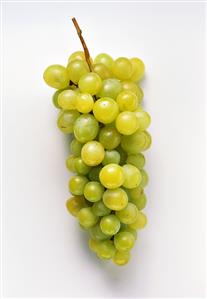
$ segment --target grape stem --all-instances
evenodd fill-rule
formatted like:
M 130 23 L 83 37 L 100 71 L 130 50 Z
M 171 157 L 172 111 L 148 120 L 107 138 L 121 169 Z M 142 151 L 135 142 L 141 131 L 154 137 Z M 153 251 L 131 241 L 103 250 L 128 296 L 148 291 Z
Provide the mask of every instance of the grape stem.
M 82 35 L 82 30 L 81 30 L 77 21 L 75 17 L 74 18 L 73 16 L 72 21 L 75 27 L 80 40 L 83 47 L 86 61 L 89 67 L 90 71 L 92 71 L 92 67 L 90 59 L 90 54 L 84 39 Z

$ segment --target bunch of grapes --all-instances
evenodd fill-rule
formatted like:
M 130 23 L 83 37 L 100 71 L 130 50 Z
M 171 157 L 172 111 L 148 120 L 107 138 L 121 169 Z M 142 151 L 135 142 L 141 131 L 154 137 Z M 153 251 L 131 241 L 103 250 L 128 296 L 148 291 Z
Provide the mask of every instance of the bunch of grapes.
M 66 207 L 71 214 L 76 217 L 82 229 L 89 231 L 89 247 L 100 259 L 111 259 L 116 265 L 124 265 L 130 260 L 130 251 L 134 246 L 137 236 L 137 230 L 144 228 L 147 222 L 146 216 L 142 211 L 146 205 L 146 197 L 144 189 L 148 182 L 148 175 L 144 169 L 145 158 L 142 152 L 148 149 L 151 143 L 151 137 L 146 130 L 150 124 L 150 116 L 142 107 L 143 92 L 138 84 L 144 74 L 144 63 L 138 58 L 127 59 L 123 57 L 113 60 L 108 54 L 102 53 L 95 57 L 94 62 L 91 58 L 87 64 L 85 52 L 77 51 L 70 56 L 66 67 L 59 65 L 51 65 L 44 71 L 44 79 L 47 84 L 57 90 L 53 96 L 53 103 L 60 111 L 58 116 L 57 125 L 64 134 L 72 134 L 72 140 L 70 144 L 70 154 L 66 161 L 66 167 L 75 174 L 70 178 L 68 186 L 72 197 L 67 200 Z

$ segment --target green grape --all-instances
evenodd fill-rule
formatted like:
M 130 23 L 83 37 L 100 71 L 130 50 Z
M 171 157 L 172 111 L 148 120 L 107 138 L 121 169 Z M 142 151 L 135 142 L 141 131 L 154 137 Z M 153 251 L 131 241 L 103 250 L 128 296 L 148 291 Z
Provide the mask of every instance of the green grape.
M 131 81 L 123 81 L 122 84 L 122 89 L 126 91 L 130 91 L 136 94 L 137 96 L 138 102 L 140 103 L 142 101 L 143 97 L 143 92 L 142 90 L 138 85 Z
M 152 142 L 150 134 L 146 131 L 143 131 L 143 133 L 145 137 L 145 144 L 143 148 L 143 150 L 147 150 L 151 145 L 151 141 Z
M 116 130 L 116 128 L 110 125 L 108 125 L 104 127 L 100 130 L 99 136 L 99 140 L 104 147 L 105 149 L 110 150 L 114 149 L 119 145 L 121 141 L 121 137 L 120 133 Z
M 89 173 L 88 176 L 89 180 L 94 181 L 99 181 L 99 174 L 102 168 L 102 167 L 100 164 L 99 166 L 93 167 L 92 168 Z
M 135 204 L 134 204 L 130 202 L 129 202 L 126 207 L 122 210 L 121 211 L 117 211 L 116 214 L 120 221 L 125 224 L 129 224 L 135 222 L 136 219 L 138 214 L 138 210 Z
M 93 115 L 89 114 L 84 114 L 77 118 L 77 119 L 74 124 L 74 134 L 77 140 L 82 143 L 93 140 L 97 136 L 99 129 L 99 125 L 97 121 Z
M 86 201 L 84 197 L 82 196 L 76 196 L 69 198 L 66 202 L 66 207 L 70 214 L 71 214 L 76 217 L 79 211 L 83 208 L 88 206 Z
M 95 240 L 91 238 L 92 239 L 89 239 L 88 243 L 89 249 L 90 247 L 90 250 L 96 253 L 97 253 L 99 244 L 99 241 Z
M 128 155 L 127 160 L 126 159 L 127 164 L 131 164 L 135 166 L 140 169 L 142 169 L 144 167 L 145 163 L 145 158 L 143 154 L 139 153 L 138 154 L 130 155 Z
M 99 63 L 104 65 L 108 68 L 111 69 L 113 65 L 113 60 L 111 56 L 105 53 L 100 53 L 102 54 L 97 55 L 94 60 L 94 63 L 97 63 L 95 64 Z
M 94 203 L 92 207 L 93 213 L 98 216 L 105 216 L 110 214 L 111 210 L 105 206 L 102 200 L 99 201 Z
M 105 153 L 102 144 L 96 141 L 89 141 L 91 142 L 87 142 L 83 147 L 81 152 L 81 156 L 83 160 L 87 165 L 91 166 L 95 166 L 99 164 L 103 161 Z
M 135 114 L 138 120 L 139 126 L 139 130 L 143 131 L 147 129 L 149 126 L 151 122 L 151 120 L 150 116 L 147 112 L 142 110 L 141 112 L 139 108 L 138 110 L 135 111 Z
M 136 116 L 134 112 L 126 111 L 125 112 L 121 112 L 116 119 L 116 127 L 119 132 L 124 135 L 130 135 L 136 132 L 139 126 L 138 127 L 138 122 Z
M 66 165 L 67 169 L 73 172 L 75 172 L 75 166 L 74 165 L 75 159 L 74 155 L 70 155 L 67 159 L 66 161 Z
M 81 150 L 83 146 L 83 144 L 79 142 L 79 141 L 74 138 L 71 142 L 70 145 L 70 150 L 73 155 L 77 157 L 81 155 Z
M 105 98 L 101 98 L 95 102 L 93 109 L 93 112 L 95 117 L 98 121 L 103 123 L 106 124 L 113 122 L 116 118 L 118 114 L 119 110 L 117 103 L 112 99 L 111 98 L 103 97 Z
M 147 172 L 143 169 L 140 170 L 142 179 L 141 180 L 140 186 L 143 188 L 148 184 L 149 178 Z
M 75 60 L 79 59 L 77 60 L 83 60 L 84 62 L 85 58 L 85 55 L 83 51 L 77 51 L 73 53 L 69 56 L 68 62 Z
M 88 113 L 92 111 L 93 110 L 94 102 L 93 97 L 89 94 L 84 94 L 82 93 L 77 95 L 76 108 L 79 112 L 84 113 Z
M 138 58 L 134 58 L 130 59 L 132 65 L 133 73 L 132 71 L 132 76 L 130 78 L 131 81 L 140 81 L 144 75 L 145 67 L 145 66 L 142 60 Z
M 102 259 L 109 259 L 113 258 L 113 257 L 115 254 L 116 250 L 114 246 L 112 241 L 110 240 L 104 240 L 106 241 L 101 241 L 98 246 L 97 249 L 97 256 Z
M 67 67 L 70 80 L 74 83 L 77 84 L 82 76 L 90 72 L 87 62 L 86 64 L 86 61 L 75 59 L 77 60 L 74 60 L 70 61 Z
M 127 155 L 127 153 L 123 150 L 121 146 L 119 146 L 115 149 L 119 152 L 120 156 L 120 163 L 118 164 L 122 165 L 126 163 Z
M 107 80 L 103 80 L 101 89 L 100 90 L 98 94 L 99 97 L 108 97 L 114 99 L 116 99 L 118 95 L 122 90 L 122 86 L 119 80 L 115 79 L 105 79 Z
M 141 210 L 145 208 L 147 201 L 147 199 L 145 193 L 142 193 L 141 195 L 132 199 L 132 201 L 136 206 L 138 209 L 139 210 Z
M 85 186 L 84 191 L 84 195 L 87 200 L 91 202 L 96 202 L 101 200 L 104 192 L 104 188 L 99 182 L 93 181 L 89 181 Z
M 57 89 L 62 89 L 66 88 L 69 84 L 69 76 L 68 72 L 66 68 L 60 65 L 50 65 L 44 72 L 43 77 L 45 81 L 49 86 L 54 88 Z
M 105 151 L 105 155 L 103 160 L 102 163 L 103 165 L 112 164 L 110 163 L 119 164 L 120 160 L 120 156 L 119 152 L 115 150 L 110 150 L 112 151 Z
M 65 90 L 61 92 L 58 97 L 58 104 L 62 109 L 67 110 L 76 110 L 76 106 L 77 96 L 76 92 L 72 90 Z
M 122 251 L 126 251 L 131 250 L 135 243 L 135 238 L 133 234 L 129 232 L 125 231 L 127 232 L 120 232 L 114 236 L 114 244 L 117 250 Z
M 127 205 L 128 201 L 128 197 L 126 192 L 122 189 L 120 188 L 116 188 L 118 189 L 107 190 L 104 192 L 103 197 L 103 201 L 104 203 L 109 209 L 117 211 L 124 209 Z
M 106 66 L 102 63 L 96 63 L 98 64 L 94 64 L 93 67 L 93 71 L 98 74 L 101 78 L 103 80 L 107 79 L 113 76 L 112 75 L 112 74 L 108 67 Z
M 61 111 L 58 117 L 57 124 L 58 128 L 64 133 L 72 133 L 73 131 L 74 124 L 76 120 L 79 116 L 80 115 L 78 111 L 74 110 L 64 110 L 66 111 Z
M 78 176 L 72 176 L 69 181 L 69 188 L 70 192 L 74 195 L 83 195 L 84 192 L 84 188 L 85 186 L 88 181 L 88 179 L 84 176 L 80 176 L 76 175 Z
M 80 79 L 78 84 L 79 88 L 82 93 L 87 93 L 93 95 L 97 94 L 101 88 L 102 84 L 102 81 L 99 75 L 95 73 L 91 72 L 90 73 L 83 75 Z
M 144 150 L 146 142 L 146 136 L 144 132 L 142 131 L 136 131 L 134 134 L 127 136 L 126 135 L 122 137 L 121 144 L 122 148 L 129 154 L 136 154 L 140 151 Z
M 62 89 L 56 90 L 54 94 L 53 95 L 52 99 L 53 103 L 56 108 L 61 109 L 61 108 L 58 103 L 58 97 L 61 92 L 67 89 L 66 87 L 66 89 Z
M 103 233 L 100 227 L 100 225 L 98 222 L 96 225 L 91 228 L 90 228 L 89 232 L 92 239 L 99 241 L 101 241 L 109 239 L 109 236 Z
M 74 167 L 76 172 L 80 175 L 87 175 L 91 169 L 91 167 L 85 164 L 81 158 L 80 157 L 76 157 L 78 158 L 75 158 L 74 163 Z
M 114 63 L 112 69 L 113 73 L 118 79 L 122 80 L 126 80 L 130 78 L 132 74 L 133 70 L 132 65 L 129 59 L 122 57 L 119 58 L 114 61 Z
M 88 229 L 89 228 L 90 228 L 95 225 L 98 221 L 99 217 L 97 217 L 97 216 L 93 214 L 91 207 L 85 207 L 87 208 L 82 208 L 78 213 L 77 215 L 79 222 L 83 227 Z
M 131 228 L 127 225 L 122 223 L 121 226 L 121 228 L 119 232 L 130 232 L 134 237 L 136 241 L 137 238 L 137 231 L 136 230 Z
M 110 236 L 114 235 L 119 231 L 120 227 L 120 222 L 118 218 L 114 215 L 109 215 L 102 217 L 102 218 L 100 222 L 100 227 L 102 232 L 106 235 L 110 235 Z
M 109 189 L 115 189 L 119 187 L 123 184 L 125 179 L 124 174 L 123 168 L 120 166 L 116 164 L 111 163 L 103 167 L 99 175 L 100 180 L 103 186 Z
M 120 266 L 124 265 L 128 263 L 130 259 L 130 252 L 128 251 L 119 251 L 117 250 L 112 260 L 113 260 L 113 261 L 116 265 Z
M 118 96 L 116 100 L 117 104 L 118 103 L 120 111 L 135 111 L 137 109 L 138 105 L 138 100 L 136 94 L 131 91 L 122 91 Z
M 145 227 L 147 223 L 147 218 L 145 214 L 143 212 L 139 211 L 137 218 L 135 222 L 131 224 L 129 224 L 129 227 L 133 229 L 141 229 Z
M 124 176 L 124 181 L 123 186 L 126 188 L 131 189 L 135 188 L 139 186 L 142 180 L 142 176 L 140 171 L 134 166 L 130 164 L 126 164 L 123 166 Z
M 134 200 L 135 200 L 143 194 L 143 188 L 141 186 L 141 182 L 140 185 L 138 187 L 130 189 L 125 188 L 125 192 L 126 191 L 130 201 L 134 202 Z

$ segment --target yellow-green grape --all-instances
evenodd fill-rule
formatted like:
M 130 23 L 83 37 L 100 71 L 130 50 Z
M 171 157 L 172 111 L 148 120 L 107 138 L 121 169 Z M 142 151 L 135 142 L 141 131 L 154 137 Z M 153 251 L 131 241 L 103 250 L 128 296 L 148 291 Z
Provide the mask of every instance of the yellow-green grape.
M 120 232 L 124 232 L 124 231 L 132 233 L 136 241 L 137 237 L 137 230 L 131 228 L 127 225 L 122 223 L 121 226 L 119 233 Z
M 144 167 L 145 163 L 145 158 L 143 154 L 139 153 L 138 154 L 130 155 L 128 155 L 126 162 L 127 164 L 131 164 L 135 166 L 140 169 L 142 169 Z
M 92 239 L 99 241 L 101 241 L 106 240 L 110 238 L 111 237 L 103 233 L 100 227 L 100 225 L 98 222 L 96 225 L 91 228 L 90 228 L 89 232 Z
M 125 192 L 126 191 L 129 198 L 129 200 L 133 202 L 135 200 L 143 194 L 143 188 L 141 186 L 141 182 L 140 185 L 138 187 L 130 189 L 125 188 Z
M 107 80 L 103 80 L 101 89 L 100 90 L 98 94 L 99 97 L 109 97 L 113 99 L 116 99 L 118 95 L 122 90 L 122 86 L 120 81 L 116 79 L 105 79 Z
M 114 246 L 113 241 L 109 240 L 104 240 L 106 241 L 100 241 L 99 245 L 98 243 L 97 252 L 97 256 L 102 259 L 109 259 L 113 258 L 113 257 L 115 254 L 116 250 Z
M 129 232 L 125 231 L 126 232 L 120 232 L 114 236 L 114 244 L 117 250 L 122 251 L 127 251 L 133 248 L 133 247 L 135 243 L 135 238 L 133 234 Z
M 67 67 L 70 80 L 74 83 L 77 84 L 82 76 L 88 73 L 89 73 L 89 68 L 87 63 L 86 62 L 86 61 L 75 59 L 77 60 L 74 60 L 70 61 Z
M 89 181 L 85 186 L 84 191 L 84 195 L 87 200 L 91 202 L 96 202 L 101 200 L 104 192 L 104 188 L 99 182 L 93 181 Z
M 135 114 L 138 120 L 139 126 L 139 130 L 143 131 L 147 129 L 149 126 L 151 122 L 151 120 L 150 116 L 147 112 L 142 110 L 141 112 L 139 108 L 138 110 L 135 111 Z
M 99 244 L 99 241 L 95 240 L 91 238 L 90 238 L 88 242 L 88 247 L 89 245 L 90 250 L 96 253 L 97 253 L 98 248 Z
M 129 202 L 126 207 L 122 210 L 121 211 L 117 211 L 116 214 L 120 221 L 125 224 L 129 224 L 135 222 L 136 219 L 138 214 L 138 210 L 135 204 L 134 204 L 130 202 Z
M 79 211 L 83 208 L 88 206 L 86 201 L 84 197 L 82 196 L 76 196 L 69 198 L 66 202 L 66 207 L 67 209 L 70 213 L 71 214 L 76 217 Z
M 119 251 L 117 250 L 112 260 L 113 260 L 114 263 L 119 266 L 122 266 L 128 263 L 130 259 L 130 252 L 128 251 Z
M 81 150 L 83 146 L 83 144 L 79 142 L 79 141 L 74 138 L 71 142 L 70 145 L 70 150 L 73 155 L 77 157 L 81 155 Z
M 120 156 L 120 163 L 118 164 L 123 165 L 126 163 L 127 155 L 127 154 L 121 146 L 119 146 L 115 149 L 119 152 Z
M 76 108 L 79 112 L 84 113 L 88 113 L 92 111 L 93 110 L 94 102 L 93 97 L 89 94 L 88 94 L 81 93 L 77 95 Z
M 83 208 L 78 212 L 77 216 L 80 224 L 85 228 L 90 228 L 94 226 L 98 221 L 99 217 L 96 216 L 92 211 L 91 207 L 85 207 L 87 208 Z
M 129 59 L 128 59 L 124 57 L 120 57 L 114 61 L 112 69 L 113 73 L 118 79 L 122 80 L 126 80 L 130 78 L 132 74 L 133 70 L 132 65 Z
M 152 142 L 150 134 L 146 131 L 143 131 L 143 133 L 145 137 L 145 144 L 143 150 L 147 150 L 151 145 L 151 141 Z
M 106 235 L 110 235 L 110 236 L 114 235 L 119 231 L 120 227 L 120 222 L 118 218 L 114 215 L 109 215 L 102 217 L 102 218 L 100 222 L 100 227 L 102 232 Z
M 128 201 L 128 197 L 126 192 L 122 189 L 120 188 L 116 188 L 118 189 L 107 190 L 104 192 L 103 197 L 103 201 L 104 203 L 109 209 L 117 211 L 124 209 L 127 205 Z
M 101 98 L 95 102 L 93 109 L 93 112 L 95 117 L 98 121 L 103 123 L 106 124 L 113 122 L 116 118 L 118 114 L 119 110 L 117 103 L 112 99 L 111 98 L 103 97 L 105 98 Z
M 145 208 L 147 201 L 147 199 L 145 193 L 142 193 L 140 196 L 136 197 L 131 200 L 136 206 L 138 209 L 139 210 L 141 210 Z
M 142 179 L 141 180 L 140 186 L 143 188 L 148 184 L 149 178 L 149 177 L 147 173 L 144 169 L 142 169 L 140 170 Z
M 69 56 L 68 62 L 75 60 L 79 59 L 77 60 L 83 60 L 84 62 L 85 58 L 85 55 L 83 51 L 77 51 L 73 53 Z
M 93 95 L 97 94 L 100 90 L 102 85 L 102 81 L 99 75 L 95 73 L 91 72 L 90 73 L 83 75 L 80 79 L 78 84 L 79 88 L 82 93 L 88 93 L 92 95 Z
M 91 166 L 95 166 L 99 164 L 103 161 L 104 157 L 105 154 L 104 149 L 101 143 L 96 141 L 89 141 L 91 142 L 87 142 L 83 147 L 81 152 L 81 156 L 83 160 L 87 165 Z
M 64 133 L 72 133 L 73 131 L 74 124 L 76 120 L 79 116 L 80 115 L 78 111 L 74 110 L 63 110 L 65 111 L 61 111 L 58 117 L 57 124 L 58 128 Z
M 83 143 L 93 140 L 97 136 L 99 129 L 99 125 L 97 121 L 93 115 L 89 114 L 84 114 L 77 118 L 77 119 L 74 124 L 74 133 L 75 137 L 79 142 Z
M 84 176 L 80 176 L 76 175 L 78 176 L 72 176 L 69 181 L 69 188 L 70 192 L 74 195 L 83 195 L 84 192 L 84 188 L 85 186 L 88 181 L 88 179 Z
M 105 205 L 102 200 L 99 201 L 94 203 L 92 207 L 93 213 L 98 216 L 105 216 L 110 214 L 111 212 L 111 210 L 105 206 Z
M 69 171 L 75 172 L 75 168 L 74 165 L 75 159 L 74 155 L 70 155 L 67 159 L 66 162 L 66 166 Z
M 59 89 L 58 91 L 57 89 L 53 95 L 52 99 L 54 106 L 58 109 L 60 109 L 61 108 L 58 103 L 58 97 L 61 92 L 67 89 Z
M 135 111 L 137 109 L 138 105 L 138 99 L 136 95 L 136 94 L 131 91 L 122 91 L 118 96 L 116 100 L 116 101 L 119 106 L 120 111 Z
M 124 181 L 123 186 L 126 188 L 130 189 L 135 188 L 139 186 L 142 180 L 142 176 L 140 171 L 134 166 L 130 164 L 125 164 L 124 166 L 123 164 L 124 177 Z
M 89 180 L 94 181 L 99 181 L 99 174 L 102 168 L 102 167 L 103 166 L 99 165 L 95 167 L 92 167 L 92 168 L 89 173 L 88 176 Z
M 77 157 L 76 159 L 75 157 L 74 163 L 74 167 L 76 172 L 80 175 L 87 175 L 91 169 L 91 167 L 85 164 L 83 160 L 82 161 L 81 157 Z
M 57 89 L 62 89 L 66 88 L 69 84 L 69 76 L 68 72 L 66 68 L 60 65 L 50 65 L 44 72 L 43 77 L 45 81 L 49 86 L 54 88 Z
M 101 78 L 103 80 L 107 79 L 113 76 L 112 75 L 112 74 L 108 67 L 102 63 L 96 63 L 98 64 L 94 64 L 93 67 L 93 71 L 98 74 Z
M 110 150 L 114 149 L 120 144 L 121 140 L 121 136 L 119 132 L 118 132 L 116 128 L 110 125 L 108 125 L 104 127 L 100 130 L 99 136 L 99 140 L 104 147 L 105 149 Z
M 120 166 L 116 164 L 111 163 L 103 167 L 101 171 L 100 170 L 99 178 L 103 186 L 109 189 L 114 189 L 119 187 L 123 184 L 125 179 L 124 174 L 123 168 Z
M 147 218 L 145 214 L 143 212 L 139 211 L 137 218 L 135 222 L 131 224 L 129 224 L 129 227 L 133 229 L 141 229 L 145 227 L 147 223 Z
M 144 95 L 142 90 L 138 85 L 131 81 L 123 81 L 122 84 L 122 89 L 126 91 L 130 91 L 136 94 L 138 99 L 139 104 L 142 100 Z
M 104 65 L 108 68 L 111 69 L 113 65 L 113 60 L 111 56 L 105 53 L 101 53 L 95 57 L 94 62 L 94 63 L 98 64 L 96 63 L 100 63 Z
M 130 135 L 136 132 L 139 126 L 138 127 L 138 122 L 136 116 L 134 112 L 126 111 L 125 112 L 121 112 L 116 119 L 116 127 L 119 132 L 124 135 Z
M 131 81 L 139 81 L 143 78 L 145 70 L 145 66 L 142 60 L 138 58 L 133 58 L 131 59 L 130 60 L 132 65 L 133 71 L 132 76 L 130 78 Z
M 105 155 L 103 160 L 102 163 L 103 165 L 112 164 L 110 163 L 119 164 L 120 160 L 120 154 L 119 152 L 115 150 L 110 150 L 112 151 L 105 151 Z
M 75 91 L 71 90 L 65 90 L 61 92 L 58 97 L 58 104 L 62 109 L 67 110 L 75 110 L 76 108 L 77 95 Z
M 146 136 L 144 132 L 142 131 L 136 131 L 134 134 L 127 136 L 126 135 L 122 137 L 121 144 L 122 148 L 129 154 L 136 154 L 141 151 L 144 150 L 146 143 Z

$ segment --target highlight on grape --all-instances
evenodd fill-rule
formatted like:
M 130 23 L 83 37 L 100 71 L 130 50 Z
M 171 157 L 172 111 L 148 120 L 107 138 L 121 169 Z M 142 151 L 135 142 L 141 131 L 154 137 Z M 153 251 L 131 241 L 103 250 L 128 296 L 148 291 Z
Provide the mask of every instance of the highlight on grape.
M 66 206 L 71 215 L 77 218 L 81 228 L 87 231 L 89 236 L 89 248 L 101 259 L 110 259 L 117 265 L 125 265 L 130 259 L 130 252 L 134 245 L 137 238 L 137 231 L 144 228 L 147 223 L 147 218 L 142 210 L 146 207 L 147 200 L 144 189 L 148 182 L 148 175 L 144 168 L 145 164 L 145 158 L 143 152 L 151 146 L 151 137 L 147 130 L 151 122 L 150 115 L 143 108 L 143 92 L 140 86 L 140 82 L 144 75 L 145 66 L 141 58 L 130 58 L 122 57 L 115 59 L 105 53 L 98 54 L 93 60 L 90 55 L 79 26 L 74 17 L 73 22 L 84 49 L 71 54 L 65 66 L 55 64 L 48 67 L 44 72 L 43 76 L 46 83 L 56 90 L 52 98 L 54 106 L 59 110 L 57 121 L 58 128 L 65 134 L 72 134 L 72 139 L 70 146 L 70 154 L 66 160 L 66 167 L 73 174 L 69 181 L 68 186 L 71 196 L 66 202 Z

